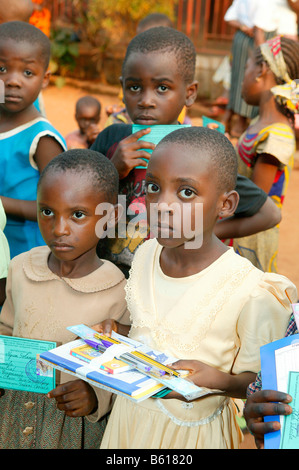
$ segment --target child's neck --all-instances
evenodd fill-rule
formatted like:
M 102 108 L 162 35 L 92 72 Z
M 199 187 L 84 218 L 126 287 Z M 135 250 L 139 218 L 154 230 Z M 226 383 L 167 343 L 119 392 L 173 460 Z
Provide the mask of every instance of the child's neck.
M 171 248 L 163 247 L 160 258 L 160 265 L 163 272 L 167 276 L 176 278 L 187 277 L 198 273 L 205 269 L 209 266 L 225 253 L 229 248 L 220 241 L 217 237 L 213 236 L 208 242 L 203 242 L 202 246 L 198 249 L 187 249 L 183 246 L 176 248 Z
M 81 278 L 91 273 L 96 270 L 103 265 L 102 260 L 98 258 L 95 249 L 82 255 L 78 258 L 74 260 L 66 261 L 58 259 L 51 253 L 48 259 L 48 266 L 51 271 L 55 274 L 60 277 L 69 278 Z
M 7 112 L 3 110 L 0 111 L 0 132 L 6 132 L 16 128 L 25 124 L 35 119 L 40 116 L 41 116 L 39 112 L 33 104 L 32 105 L 20 112 L 15 113 Z
M 282 114 L 277 107 L 274 96 L 270 90 L 264 93 L 261 99 L 259 106 L 259 116 L 256 124 L 261 128 L 274 123 L 277 122 L 289 123 L 287 117 Z

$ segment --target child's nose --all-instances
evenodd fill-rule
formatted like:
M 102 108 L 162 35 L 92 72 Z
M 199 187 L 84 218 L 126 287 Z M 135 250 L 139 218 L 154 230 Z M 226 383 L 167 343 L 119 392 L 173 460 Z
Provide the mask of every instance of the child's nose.
M 139 106 L 142 107 L 146 108 L 149 107 L 154 107 L 155 105 L 154 95 L 151 91 L 147 90 L 148 91 L 145 91 L 141 94 L 139 102 Z
M 7 77 L 5 81 L 5 85 L 7 86 L 16 87 L 22 86 L 21 85 L 20 75 L 16 72 L 11 72 Z
M 60 237 L 58 236 L 68 235 L 69 233 L 69 226 L 67 221 L 64 217 L 55 218 L 55 219 L 53 227 L 53 232 L 55 236 Z

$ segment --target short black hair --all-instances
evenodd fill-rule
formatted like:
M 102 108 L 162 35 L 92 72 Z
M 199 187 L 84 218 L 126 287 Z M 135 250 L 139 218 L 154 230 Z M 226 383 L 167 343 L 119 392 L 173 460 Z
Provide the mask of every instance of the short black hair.
M 97 108 L 99 113 L 101 112 L 101 104 L 99 100 L 94 97 L 90 95 L 86 95 L 78 99 L 76 103 L 76 111 L 82 106 L 93 107 Z
M 119 177 L 116 168 L 108 158 L 99 152 L 88 149 L 72 149 L 58 155 L 51 160 L 43 170 L 41 173 L 38 184 L 38 190 L 43 179 L 48 173 L 57 172 L 57 173 L 70 171 L 79 174 L 84 174 L 88 176 L 90 183 L 97 192 L 106 194 L 108 204 L 109 203 L 116 204 L 119 187 Z
M 9 39 L 20 43 L 25 42 L 30 44 L 34 46 L 38 45 L 40 48 L 40 54 L 42 59 L 44 63 L 45 69 L 48 67 L 50 59 L 51 51 L 51 44 L 49 38 L 39 29 L 33 25 L 22 21 L 11 21 L 0 24 L 0 40 L 5 40 Z
M 235 189 L 238 169 L 238 164 L 236 152 L 233 146 L 227 137 L 218 131 L 208 128 L 192 126 L 192 127 L 183 128 L 172 132 L 163 138 L 157 146 L 157 148 L 168 143 L 174 143 L 191 149 L 196 156 L 196 152 L 200 152 L 200 154 L 205 156 L 212 164 L 213 169 L 217 173 L 218 187 L 219 191 L 230 191 Z
M 196 56 L 196 51 L 193 43 L 185 34 L 173 28 L 161 26 L 151 28 L 139 34 L 132 39 L 128 46 L 123 63 L 122 70 L 124 76 L 125 66 L 129 56 L 135 52 L 146 53 L 158 52 L 173 53 L 177 61 L 178 69 L 182 75 L 185 82 L 190 83 L 194 80 Z

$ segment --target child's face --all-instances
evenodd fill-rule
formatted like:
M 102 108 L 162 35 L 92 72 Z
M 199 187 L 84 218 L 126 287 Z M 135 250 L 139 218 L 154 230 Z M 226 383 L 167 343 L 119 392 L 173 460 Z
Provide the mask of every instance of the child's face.
M 91 106 L 80 106 L 77 110 L 75 115 L 81 134 L 85 134 L 88 128 L 91 124 L 98 124 L 100 119 L 100 113 L 98 109 L 98 108 Z
M 217 187 L 217 179 L 208 158 L 199 152 L 177 144 L 168 143 L 160 146 L 153 152 L 146 172 L 146 204 L 149 224 L 152 232 L 162 246 L 174 248 L 181 246 L 194 238 L 206 240 L 212 233 L 221 209 L 223 196 Z M 152 205 L 157 205 L 156 211 Z
M 193 83 L 189 85 L 186 84 L 178 68 L 176 57 L 173 53 L 163 53 L 159 52 L 145 53 L 134 52 L 129 55 L 123 73 L 122 81 L 125 105 L 128 113 L 133 123 L 143 125 L 170 124 L 177 124 L 178 117 L 184 106 L 191 106 L 196 98 L 197 84 Z
M 45 66 L 40 56 L 40 47 L 31 44 L 27 42 L 17 42 L 13 40 L 0 40 L 0 79 L 4 82 L 5 92 L 5 103 L 0 103 L 0 109 L 12 113 L 17 113 L 29 107 L 36 99 L 41 89 L 47 86 L 49 79 L 49 72 L 45 71 Z
M 246 65 L 244 77 L 242 85 L 242 89 L 241 93 L 243 98 L 248 104 L 256 106 L 259 105 L 261 92 L 261 80 L 260 75 L 261 69 L 261 65 L 256 64 L 253 54 L 248 57 Z
M 99 240 L 96 234 L 96 225 L 100 218 L 95 212 L 97 205 L 107 200 L 104 194 L 97 192 L 90 183 L 89 174 L 85 175 L 77 174 L 71 171 L 59 172 L 49 173 L 45 175 L 40 185 L 37 197 L 37 212 L 38 222 L 42 236 L 56 258 L 63 261 L 70 261 L 78 259 L 85 254 L 95 250 Z

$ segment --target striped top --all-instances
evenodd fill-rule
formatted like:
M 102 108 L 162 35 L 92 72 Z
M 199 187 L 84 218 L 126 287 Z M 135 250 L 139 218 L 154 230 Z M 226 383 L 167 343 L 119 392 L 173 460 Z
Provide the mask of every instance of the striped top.
M 239 157 L 239 173 L 244 176 L 251 178 L 254 166 L 260 154 L 266 154 L 271 155 L 279 160 L 279 163 L 273 184 L 269 192 L 269 197 L 270 195 L 279 207 L 283 202 L 289 178 L 290 172 L 293 166 L 294 156 L 296 148 L 296 142 L 293 130 L 289 125 L 281 123 L 273 123 L 257 133 L 250 133 L 250 126 L 247 130 L 241 137 L 237 145 L 237 150 Z

